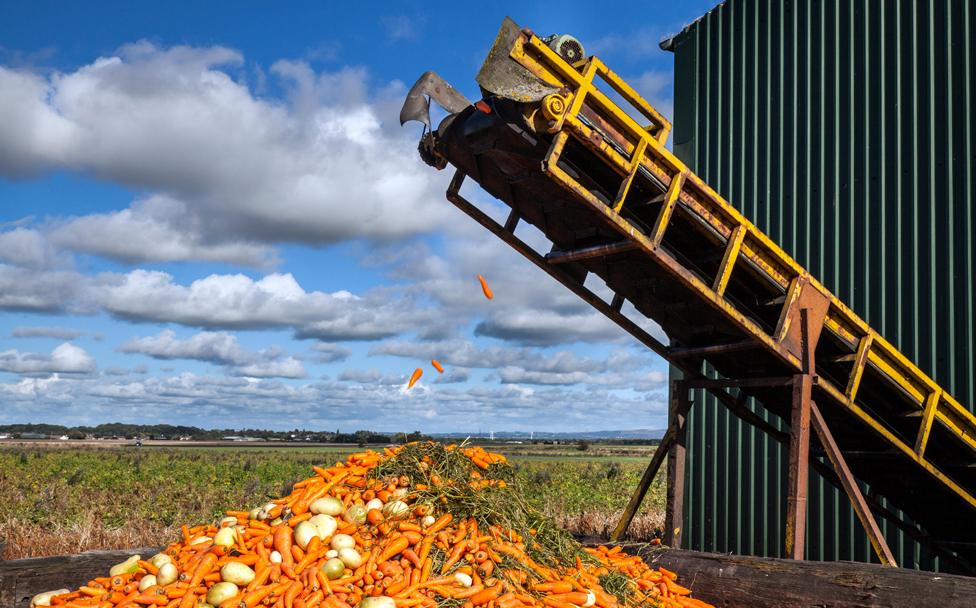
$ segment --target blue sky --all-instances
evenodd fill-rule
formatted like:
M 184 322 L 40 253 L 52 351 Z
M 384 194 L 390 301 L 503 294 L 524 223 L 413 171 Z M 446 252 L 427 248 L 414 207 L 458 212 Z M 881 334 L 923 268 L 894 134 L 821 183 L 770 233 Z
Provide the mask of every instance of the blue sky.
M 474 75 L 505 14 L 540 33 L 573 33 L 670 117 L 673 56 L 658 49 L 658 41 L 711 8 L 711 1 L 560 5 L 563 10 L 510 3 L 383 4 L 364 10 L 318 2 L 281 3 L 272 10 L 256 3 L 3 3 L 0 10 L 0 186 L 0 421 L 87 424 L 110 421 L 187 423 L 207 427 L 238 427 L 454 431 L 661 428 L 665 421 L 665 364 L 450 206 L 442 197 L 448 176 L 422 165 L 415 152 L 417 124 L 401 128 L 395 119 L 406 88 L 426 69 L 433 69 L 475 99 Z M 415 366 L 426 369 L 422 381 L 409 392 L 403 385 Z M 497 298 L 483 299 L 475 275 L 486 275 Z M 428 365 L 432 356 L 448 367 L 443 377 Z M 468 194 L 492 209 L 486 196 L 473 191 Z

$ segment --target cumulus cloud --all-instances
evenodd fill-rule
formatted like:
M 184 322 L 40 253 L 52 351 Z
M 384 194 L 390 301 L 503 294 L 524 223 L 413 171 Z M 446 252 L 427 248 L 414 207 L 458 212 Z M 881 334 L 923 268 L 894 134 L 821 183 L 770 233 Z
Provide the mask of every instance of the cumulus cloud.
M 70 256 L 60 252 L 37 230 L 19 227 L 0 233 L 0 260 L 22 267 L 35 268 L 45 268 L 70 265 Z
M 179 339 L 173 330 L 164 330 L 157 335 L 133 338 L 119 347 L 120 352 L 142 354 L 158 359 L 187 359 L 207 362 L 227 367 L 233 373 L 240 376 L 299 378 L 306 377 L 305 367 L 300 360 L 286 355 L 280 349 L 270 348 L 255 352 L 243 348 L 234 335 L 224 332 L 200 332 L 186 339 Z
M 405 289 L 436 302 L 442 310 L 444 318 L 479 319 L 477 331 L 481 335 L 524 345 L 547 345 L 577 342 L 607 342 L 625 340 L 626 333 L 571 292 L 465 217 L 459 219 L 458 236 L 446 240 L 443 252 L 436 252 L 421 244 L 373 256 L 395 270 L 391 277 L 409 282 Z M 491 302 L 484 297 L 476 278 L 480 274 L 486 277 L 495 295 Z M 537 239 L 532 245 L 540 249 L 545 245 Z
M 648 370 L 657 363 L 652 357 L 623 349 L 613 351 L 603 358 L 582 357 L 569 350 L 554 351 L 531 348 L 518 348 L 493 346 L 479 347 L 467 340 L 458 339 L 438 342 L 386 341 L 370 349 L 370 355 L 385 355 L 420 360 L 436 358 L 453 370 L 461 368 L 466 380 L 465 368 L 489 369 L 504 384 L 557 385 L 598 385 L 644 391 L 660 390 L 666 381 L 666 372 Z
M 564 387 L 533 387 L 518 385 L 469 388 L 448 383 L 433 390 L 402 391 L 403 378 L 365 371 L 364 382 L 349 381 L 297 383 L 265 379 L 210 376 L 188 373 L 165 377 L 119 378 L 52 376 L 48 379 L 28 378 L 0 385 L 0 392 L 7 406 L 0 411 L 0 423 L 22 420 L 27 415 L 38 422 L 71 419 L 82 425 L 110 419 L 124 421 L 166 422 L 176 418 L 213 427 L 228 419 L 247 419 L 250 426 L 281 429 L 294 428 L 354 430 L 364 427 L 381 431 L 426 430 L 536 430 L 540 428 L 556 431 L 615 428 L 614 420 L 628 419 L 630 426 L 641 428 L 663 428 L 667 422 L 664 398 L 653 399 L 600 389 L 569 390 Z M 119 407 L 138 403 L 138 408 Z
M 384 289 L 361 297 L 344 290 L 331 293 L 304 290 L 292 274 L 269 274 L 256 281 L 245 275 L 212 275 L 183 286 L 166 272 L 140 270 L 101 280 L 96 298 L 104 310 L 117 317 L 137 321 L 173 322 L 195 327 L 252 329 L 278 327 L 293 327 L 297 337 L 325 340 L 373 340 L 397 335 L 418 326 L 438 326 L 437 315 L 433 310 L 420 308 L 401 299 L 393 299 Z
M 72 271 L 37 271 L 29 268 L 0 264 L 0 309 L 55 313 L 68 312 L 92 312 L 85 306 L 86 298 L 85 290 L 90 280 Z
M 425 339 L 443 338 L 467 320 L 446 315 L 410 289 L 374 288 L 360 295 L 343 290 L 334 292 L 306 291 L 290 273 L 274 273 L 255 279 L 243 274 L 214 274 L 182 285 L 169 273 L 139 269 L 124 273 L 104 273 L 89 275 L 72 271 L 35 271 L 0 263 L 0 309 L 61 313 L 68 312 L 83 314 L 103 311 L 117 318 L 137 322 L 168 322 L 209 329 L 250 329 L 291 328 L 298 338 L 333 342 L 383 339 L 415 331 Z M 340 347 L 333 353 L 337 361 L 344 352 Z
M 670 71 L 658 70 L 650 70 L 628 80 L 636 91 L 670 121 L 673 117 L 673 75 Z
M 185 203 L 163 195 L 153 195 L 148 198 L 137 201 L 128 209 L 102 214 L 92 214 L 52 223 L 49 229 L 49 238 L 52 244 L 75 251 L 98 255 L 128 262 L 151 261 L 204 261 L 227 262 L 253 267 L 268 268 L 276 266 L 279 261 L 273 249 L 266 244 L 242 240 L 220 241 L 221 236 L 208 234 L 202 224 L 200 217 L 190 211 Z
M 307 375 L 303 363 L 299 360 L 293 357 L 282 357 L 273 359 L 257 361 L 235 367 L 232 371 L 237 375 L 258 378 L 270 378 L 274 377 L 285 378 L 302 378 Z
M 18 338 L 51 338 L 63 340 L 73 340 L 86 335 L 86 332 L 70 328 L 47 326 L 20 326 L 14 328 L 11 332 L 11 337 Z
M 385 374 L 376 369 L 346 369 L 341 372 L 338 378 L 341 381 L 350 382 L 365 385 L 397 386 L 403 384 L 408 380 L 404 375 Z
M 548 346 L 567 342 L 567 334 L 571 334 L 575 340 L 585 342 L 599 342 L 606 341 L 619 331 L 608 321 L 591 310 L 574 313 L 535 309 L 526 311 L 508 311 L 491 314 L 486 320 L 479 322 L 475 328 L 475 335 L 484 336 L 535 346 Z
M 344 361 L 352 354 L 351 350 L 338 344 L 323 342 L 317 342 L 312 347 L 315 360 L 319 363 L 331 363 Z
M 536 371 L 596 371 L 605 367 L 605 362 L 580 357 L 569 351 L 561 351 L 554 353 L 544 352 L 537 349 L 501 347 L 494 346 L 480 347 L 469 341 L 460 339 L 438 342 L 426 342 L 388 341 L 377 345 L 368 351 L 373 355 L 388 355 L 422 360 L 437 359 L 448 365 L 459 367 L 493 369 L 508 366 L 516 366 Z
M 22 374 L 30 374 L 34 375 L 63 373 L 70 374 L 82 374 L 94 372 L 96 368 L 95 360 L 83 349 L 69 342 L 65 342 L 57 347 L 49 354 L 22 352 L 15 350 L 0 351 L 0 371 Z
M 158 47 L 142 41 L 69 72 L 40 74 L 0 66 L 0 111 L 6 118 L 0 126 L 0 175 L 23 177 L 49 169 L 74 170 L 154 193 L 123 211 L 66 219 L 52 234 L 64 246 L 128 261 L 203 259 L 262 265 L 275 262 L 265 244 L 281 242 L 328 243 L 358 237 L 389 239 L 430 231 L 439 222 L 445 176 L 423 166 L 416 153 L 413 135 L 396 128 L 394 105 L 369 97 L 367 71 L 347 68 L 334 73 L 315 73 L 305 63 L 280 61 L 270 71 L 286 92 L 285 101 L 260 97 L 233 74 L 244 58 L 230 48 Z
M 144 354 L 159 359 L 193 359 L 227 365 L 233 365 L 252 360 L 253 355 L 240 346 L 235 336 L 224 332 L 201 332 L 181 341 L 172 330 L 165 330 L 156 335 L 134 338 L 119 347 L 120 352 Z

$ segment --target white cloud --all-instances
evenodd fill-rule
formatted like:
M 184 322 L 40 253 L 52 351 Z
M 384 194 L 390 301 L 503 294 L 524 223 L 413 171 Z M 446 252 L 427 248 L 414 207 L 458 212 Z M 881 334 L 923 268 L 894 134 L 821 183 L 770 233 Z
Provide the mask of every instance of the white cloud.
M 0 411 L 0 423 L 22 420 L 27 416 L 36 421 L 74 420 L 78 425 L 108 420 L 152 422 L 170 422 L 177 417 L 209 422 L 211 426 L 223 426 L 228 419 L 245 420 L 253 428 L 290 428 L 398 431 L 419 429 L 424 431 L 518 430 L 537 430 L 543 428 L 554 431 L 619 428 L 615 421 L 628 420 L 627 428 L 663 428 L 667 421 L 663 395 L 653 399 L 600 389 L 570 390 L 563 387 L 537 387 L 518 385 L 467 388 L 460 385 L 445 384 L 435 388 L 416 386 L 406 394 L 402 389 L 405 378 L 366 371 L 362 381 L 315 382 L 303 384 L 251 378 L 209 376 L 185 373 L 174 376 L 136 379 L 97 377 L 53 377 L 42 382 L 34 377 L 0 385 L 7 406 Z
M 307 374 L 303 363 L 299 360 L 293 357 L 284 357 L 280 358 L 258 361 L 233 368 L 234 375 L 257 378 L 270 378 L 274 377 L 283 378 L 304 378 Z
M 63 340 L 73 340 L 86 335 L 86 332 L 74 329 L 61 327 L 37 326 L 20 326 L 14 328 L 11 332 L 11 337 L 18 338 L 51 338 Z
M 368 352 L 373 355 L 389 355 L 421 360 L 437 359 L 444 364 L 458 367 L 492 369 L 509 366 L 515 366 L 535 371 L 556 371 L 560 372 L 579 371 L 589 372 L 604 369 L 606 362 L 579 357 L 570 351 L 546 352 L 538 349 L 489 346 L 480 348 L 470 341 L 457 339 L 448 341 L 428 342 L 388 341 L 377 345 Z M 620 361 L 620 366 L 630 367 Z
M 351 355 L 351 350 L 338 344 L 323 342 L 317 342 L 312 347 L 315 360 L 319 363 L 331 363 L 343 361 Z
M 231 373 L 241 376 L 299 378 L 306 377 L 306 372 L 303 363 L 294 357 L 287 356 L 280 349 L 270 348 L 255 352 L 243 348 L 234 335 L 224 332 L 200 332 L 183 340 L 179 339 L 173 330 L 164 330 L 158 334 L 133 339 L 120 346 L 119 351 L 127 353 L 139 353 L 158 359 L 187 359 L 207 362 L 227 367 Z
M 277 327 L 293 327 L 300 338 L 316 338 L 324 340 L 370 340 L 393 336 L 426 324 L 437 326 L 435 311 L 416 308 L 412 303 L 391 297 L 384 291 L 358 296 L 346 291 L 333 292 L 305 291 L 291 274 L 269 274 L 256 281 L 244 275 L 211 275 L 185 286 L 174 282 L 172 275 L 157 271 L 136 270 L 126 274 L 105 277 L 94 296 L 104 309 L 115 316 L 129 320 L 171 322 L 197 327 L 250 329 Z
M 669 120 L 673 120 L 673 72 L 660 70 L 649 70 L 634 78 L 628 79 L 631 86 L 655 108 Z
M 491 337 L 536 346 L 546 346 L 565 343 L 569 334 L 575 341 L 588 342 L 602 342 L 612 338 L 621 331 L 608 320 L 591 310 L 581 311 L 577 313 L 534 309 L 536 310 L 516 311 L 509 310 L 491 314 L 483 321 L 479 322 L 475 329 L 475 335 Z
M 82 373 L 90 373 L 96 370 L 95 360 L 83 349 L 66 341 L 54 349 L 50 354 L 32 353 L 25 353 L 15 350 L 11 350 L 0 352 L 0 371 L 22 374 Z
M 275 266 L 280 262 L 272 248 L 266 244 L 237 240 L 216 243 L 206 234 L 199 217 L 190 211 L 185 203 L 162 195 L 153 195 L 146 199 L 137 201 L 130 207 L 120 211 L 82 216 L 56 223 L 50 227 L 50 241 L 63 248 L 129 262 L 148 261 L 206 261 L 227 262 L 247 266 L 267 268 Z
M 0 264 L 0 309 L 13 310 L 25 310 L 39 312 L 90 312 L 85 305 L 86 295 L 85 291 L 90 282 L 88 278 L 71 271 L 41 271 L 20 267 Z
M 0 232 L 0 260 L 22 267 L 35 268 L 45 268 L 70 265 L 70 256 L 60 252 L 37 230 L 18 227 L 11 230 Z
M 235 336 L 224 332 L 201 332 L 181 341 L 172 330 L 165 330 L 156 335 L 134 338 L 120 346 L 119 351 L 127 353 L 140 353 L 159 359 L 193 359 L 227 365 L 239 364 L 253 360 L 253 355 L 240 346 Z
M 398 386 L 404 384 L 407 380 L 405 375 L 385 374 L 376 369 L 346 369 L 341 372 L 338 379 L 342 381 L 366 385 Z
M 577 342 L 604 342 L 625 340 L 626 333 L 575 295 L 490 234 L 464 217 L 460 218 L 457 237 L 446 240 L 444 252 L 439 255 L 420 245 L 394 252 L 384 252 L 388 257 L 375 256 L 396 269 L 393 278 L 409 280 L 407 288 L 413 293 L 432 299 L 442 308 L 444 318 L 479 319 L 478 334 L 522 345 L 547 345 Z M 484 296 L 476 277 L 480 274 L 486 277 L 494 293 L 494 299 L 489 301 Z M 541 248 L 541 241 L 532 245 Z M 531 231 L 525 238 L 533 238 Z
M 271 70 L 287 93 L 287 103 L 257 96 L 228 69 L 242 64 L 241 54 L 227 48 L 158 47 L 141 41 L 72 71 L 44 76 L 0 67 L 0 174 L 16 178 L 48 169 L 70 169 L 153 193 L 124 211 L 68 219 L 52 234 L 61 245 L 128 261 L 203 259 L 262 265 L 274 261 L 265 244 L 292 241 L 321 244 L 359 237 L 386 239 L 431 231 L 442 219 L 444 175 L 430 170 L 417 158 L 414 134 L 398 129 L 392 104 L 367 97 L 368 72 L 356 68 L 318 75 L 301 62 L 277 62 Z
M 555 351 L 535 348 L 517 348 L 492 346 L 480 348 L 471 342 L 461 339 L 438 342 L 425 342 L 387 341 L 377 345 L 369 351 L 371 355 L 390 355 L 419 361 L 437 359 L 451 371 L 461 367 L 466 379 L 465 368 L 492 370 L 497 379 L 506 384 L 557 385 L 584 385 L 631 389 L 637 391 L 653 391 L 661 388 L 667 377 L 665 372 L 647 370 L 658 363 L 655 358 L 626 349 L 618 349 L 601 358 L 582 357 L 568 350 Z

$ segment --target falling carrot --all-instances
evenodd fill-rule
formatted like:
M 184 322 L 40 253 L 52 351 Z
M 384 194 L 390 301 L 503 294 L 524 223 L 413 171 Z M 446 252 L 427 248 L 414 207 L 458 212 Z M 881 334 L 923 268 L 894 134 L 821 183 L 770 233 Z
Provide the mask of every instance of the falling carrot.
M 412 388 L 421 377 L 423 374 L 422 368 L 416 368 L 411 376 L 407 386 L 408 390 Z
M 493 293 L 488 285 L 486 280 L 480 273 L 477 277 L 481 285 L 484 294 L 486 298 L 490 300 L 493 299 Z
M 440 362 L 435 359 L 431 361 L 432 366 L 440 373 L 444 373 L 444 368 Z

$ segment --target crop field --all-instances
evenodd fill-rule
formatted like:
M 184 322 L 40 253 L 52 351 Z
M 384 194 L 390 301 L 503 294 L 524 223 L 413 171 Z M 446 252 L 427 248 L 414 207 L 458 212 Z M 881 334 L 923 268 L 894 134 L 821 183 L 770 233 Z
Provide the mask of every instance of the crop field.
M 73 553 L 85 550 L 161 546 L 179 535 L 180 525 L 213 521 L 226 509 L 251 508 L 289 492 L 291 484 L 312 475 L 311 465 L 331 464 L 352 452 L 356 448 L 323 448 L 76 447 L 34 446 L 0 447 L 0 560 Z M 508 455 L 530 502 L 572 532 L 589 535 L 606 535 L 626 503 L 653 449 L 645 446 L 591 446 L 584 452 L 572 446 L 524 446 L 490 447 Z M 659 475 L 630 531 L 635 539 L 650 540 L 663 526 L 664 484 Z

